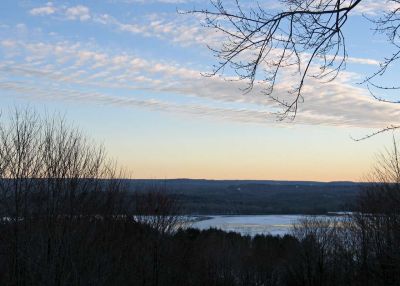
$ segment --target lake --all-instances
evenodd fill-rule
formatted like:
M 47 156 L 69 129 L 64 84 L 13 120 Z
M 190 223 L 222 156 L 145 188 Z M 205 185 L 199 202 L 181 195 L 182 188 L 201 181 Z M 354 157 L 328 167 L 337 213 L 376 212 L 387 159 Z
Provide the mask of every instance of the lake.
M 278 235 L 282 236 L 290 233 L 294 223 L 296 223 L 300 218 L 305 217 L 302 215 L 221 215 L 217 216 L 209 216 L 199 217 L 198 221 L 192 223 L 191 227 L 196 229 L 205 230 L 210 228 L 214 228 L 229 232 L 231 231 L 246 235 L 254 236 L 258 234 L 263 234 Z M 325 217 L 324 215 L 319 217 Z

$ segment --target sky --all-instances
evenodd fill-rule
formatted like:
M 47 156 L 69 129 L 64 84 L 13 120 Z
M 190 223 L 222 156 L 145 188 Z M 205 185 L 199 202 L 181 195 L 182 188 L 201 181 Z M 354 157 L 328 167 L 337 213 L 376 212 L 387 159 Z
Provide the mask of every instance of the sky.
M 129 173 L 132 178 L 166 179 L 171 178 L 290 180 L 339 181 L 362 181 L 371 169 L 376 159 L 376 154 L 391 144 L 393 134 L 389 132 L 360 142 L 352 140 L 393 124 L 400 124 L 400 107 L 395 104 L 377 102 L 360 82 L 379 67 L 379 62 L 392 51 L 384 36 L 374 33 L 373 27 L 366 17 L 376 17 L 378 12 L 391 7 L 383 1 L 364 1 L 350 18 L 344 31 L 346 37 L 349 57 L 347 67 L 336 80 L 327 84 L 309 79 L 305 83 L 304 97 L 295 120 L 278 121 L 275 114 L 276 105 L 262 93 L 262 83 L 257 83 L 250 93 L 244 94 L 242 90 L 247 84 L 241 81 L 228 81 L 222 76 L 204 77 L 217 62 L 206 45 L 217 45 L 223 41 L 222 35 L 201 25 L 202 17 L 177 13 L 185 10 L 210 8 L 207 0 L 126 0 L 56 1 L 2 0 L 0 4 L 0 109 L 4 111 L 17 107 L 32 107 L 41 113 L 57 112 L 65 115 L 68 121 L 82 129 L 87 135 L 105 146 L 110 157 L 115 158 Z M 276 93 L 285 93 L 293 83 L 288 75 L 277 85 Z M 264 9 L 280 9 L 278 1 L 262 1 Z M 395 68 L 382 80 L 388 84 L 397 78 Z M 246 5 L 254 5 L 254 1 L 241 1 Z

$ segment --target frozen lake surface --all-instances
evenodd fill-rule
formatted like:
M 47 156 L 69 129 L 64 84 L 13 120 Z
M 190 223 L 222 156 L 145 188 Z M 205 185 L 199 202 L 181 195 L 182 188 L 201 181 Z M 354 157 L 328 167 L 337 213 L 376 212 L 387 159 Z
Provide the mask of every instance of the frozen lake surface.
M 239 233 L 243 235 L 247 235 L 254 236 L 258 234 L 284 235 L 289 234 L 294 224 L 299 219 L 303 217 L 302 215 L 251 215 L 243 216 L 245 215 L 237 216 L 226 215 L 222 216 L 207 216 L 202 220 L 193 223 L 191 227 L 196 229 L 205 230 L 211 228 L 215 228 L 230 232 L 230 231 Z

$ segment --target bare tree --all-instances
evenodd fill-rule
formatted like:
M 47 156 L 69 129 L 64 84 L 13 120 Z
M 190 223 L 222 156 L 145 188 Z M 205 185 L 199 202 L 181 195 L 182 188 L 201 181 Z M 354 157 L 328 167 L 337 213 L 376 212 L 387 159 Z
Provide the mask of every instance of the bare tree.
M 184 226 L 185 218 L 182 214 L 182 207 L 178 200 L 168 193 L 168 191 L 165 185 L 152 185 L 147 187 L 142 191 L 135 193 L 135 219 L 137 222 L 146 224 L 158 231 L 161 235 L 174 233 L 178 228 Z
M 33 111 L 28 109 L 21 111 L 16 110 L 13 115 L 7 118 L 1 118 L 0 130 L 0 221 L 5 230 L 2 234 L 2 251 L 9 254 L 7 264 L 10 285 L 27 285 L 35 277 L 46 277 L 40 285 L 65 285 L 73 273 L 66 270 L 70 260 L 72 249 L 77 249 L 85 243 L 77 243 L 84 232 L 81 225 L 101 220 L 113 219 L 117 216 L 126 216 L 129 201 L 125 197 L 115 164 L 108 160 L 102 147 L 91 142 L 76 129 L 66 124 L 62 117 L 43 118 Z
M 298 109 L 299 103 L 303 101 L 303 89 L 308 79 L 312 78 L 326 82 L 333 81 L 341 71 L 345 69 L 348 56 L 346 45 L 346 40 L 343 30 L 349 18 L 354 12 L 355 8 L 366 0 L 278 0 L 279 7 L 269 9 L 254 0 L 253 8 L 240 4 L 239 0 L 233 1 L 235 8 L 229 8 L 228 1 L 218 0 L 211 0 L 213 9 L 195 10 L 188 13 L 201 14 L 205 19 L 205 25 L 220 32 L 225 36 L 221 46 L 211 48 L 219 62 L 215 67 L 210 76 L 222 73 L 227 70 L 234 71 L 241 80 L 247 80 L 248 85 L 245 91 L 251 90 L 257 81 L 263 83 L 265 93 L 271 97 L 283 107 L 280 118 L 295 117 Z M 388 86 L 381 85 L 376 81 L 385 74 L 400 57 L 399 33 L 400 21 L 400 1 L 396 0 L 383 1 L 380 15 L 370 19 L 376 26 L 376 32 L 386 34 L 389 43 L 395 50 L 393 54 L 385 58 L 376 72 L 366 78 L 364 82 L 368 87 L 375 98 L 381 101 L 398 103 L 398 101 L 390 101 L 373 93 L 371 88 L 377 88 L 381 90 L 398 90 L 400 86 Z M 274 92 L 274 86 L 281 80 L 285 73 L 290 73 L 292 81 L 297 76 L 296 84 L 288 92 L 288 96 L 277 96 Z M 382 131 L 399 128 L 397 126 L 389 126 Z
M 369 179 L 371 183 L 361 192 L 358 201 L 358 210 L 352 216 L 352 229 L 358 250 L 358 260 L 360 264 L 360 268 L 363 273 L 367 284 L 369 280 L 377 281 L 377 285 L 396 285 L 400 278 L 400 250 L 400 160 L 400 154 L 397 152 L 399 147 L 394 137 L 392 148 L 386 150 L 378 156 L 377 162 Z
M 160 282 L 160 274 L 165 266 L 163 262 L 162 249 L 164 248 L 166 236 L 173 234 L 183 225 L 185 217 L 181 215 L 182 209 L 181 205 L 178 200 L 170 195 L 165 185 L 151 185 L 146 187 L 143 191 L 135 193 L 135 213 L 134 217 L 136 222 L 149 226 L 155 231 L 155 238 L 152 242 L 152 285 L 158 286 Z

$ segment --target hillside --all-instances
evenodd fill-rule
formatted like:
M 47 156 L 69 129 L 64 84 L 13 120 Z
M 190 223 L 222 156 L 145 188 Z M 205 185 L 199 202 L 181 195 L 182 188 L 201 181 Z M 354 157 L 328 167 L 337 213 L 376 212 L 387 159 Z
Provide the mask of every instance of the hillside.
M 174 179 L 170 180 L 129 180 L 129 184 L 132 190 L 143 191 L 150 185 L 164 185 L 169 193 L 182 202 L 185 212 L 189 214 L 320 214 L 329 212 L 346 211 L 352 210 L 352 206 L 360 189 L 366 183 L 340 182 L 327 182 L 278 181 L 234 180 L 208 180 L 186 179 Z

